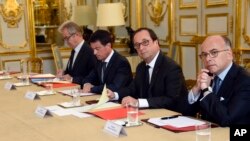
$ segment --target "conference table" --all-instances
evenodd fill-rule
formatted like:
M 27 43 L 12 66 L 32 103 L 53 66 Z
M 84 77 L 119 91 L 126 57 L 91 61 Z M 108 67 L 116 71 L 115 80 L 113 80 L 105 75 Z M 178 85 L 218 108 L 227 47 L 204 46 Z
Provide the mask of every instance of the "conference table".
M 14 90 L 10 90 L 6 89 L 6 82 L 18 82 L 18 79 L 14 78 L 7 80 L 0 80 L 0 141 L 72 141 L 82 141 L 86 140 L 97 141 L 159 141 L 195 141 L 195 131 L 192 131 L 176 133 L 162 128 L 156 128 L 151 125 L 144 122 L 141 126 L 131 127 L 124 127 L 124 128 L 128 136 L 121 136 L 117 137 L 103 131 L 106 121 L 97 117 L 80 118 L 73 116 L 59 116 L 55 115 L 42 118 L 38 117 L 35 113 L 36 108 L 39 106 L 51 106 L 63 102 L 71 100 L 71 97 L 58 94 L 47 96 L 42 96 L 38 99 L 32 100 L 25 98 L 26 91 L 40 91 L 45 89 L 43 87 L 33 84 L 29 86 L 18 87 Z M 139 116 L 139 119 L 145 119 L 154 117 L 171 116 L 179 113 L 164 109 L 146 109 L 141 111 L 145 114 Z M 218 128 L 212 128 L 211 141 L 229 141 L 229 128 L 216 127 Z M 87 96 L 81 97 L 81 102 L 84 103 L 85 101 L 98 99 L 99 95 L 95 95 L 91 96 Z M 64 88 L 53 89 L 55 90 L 70 89 L 68 87 Z

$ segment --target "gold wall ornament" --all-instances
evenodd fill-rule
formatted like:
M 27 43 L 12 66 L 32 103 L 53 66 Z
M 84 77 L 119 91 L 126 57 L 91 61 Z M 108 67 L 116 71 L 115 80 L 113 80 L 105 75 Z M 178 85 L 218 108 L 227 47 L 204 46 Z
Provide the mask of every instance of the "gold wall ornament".
M 127 4 L 126 0 L 120 0 L 120 1 L 122 4 L 122 9 L 125 22 L 126 21 L 127 21 L 128 16 L 127 13 Z
M 15 46 L 16 45 L 12 46 L 14 45 L 8 45 L 1 40 L 0 41 L 0 47 L 7 48 L 5 49 L 15 48 L 20 47 L 18 48 L 23 48 L 27 47 L 27 41 L 25 41 L 19 45 Z
M 20 22 L 23 12 L 23 7 L 20 3 L 19 5 L 16 0 L 6 0 L 5 4 L 3 5 L 2 3 L 0 6 L 0 13 L 3 17 L 4 20 L 7 24 L 9 28 L 14 28 L 18 27 L 18 22 Z
M 161 21 L 163 20 L 165 14 L 167 9 L 167 5 L 165 1 L 159 0 L 151 0 L 147 5 L 147 9 L 151 20 L 155 23 L 155 26 L 159 26 Z
M 208 36 L 196 36 L 196 35 L 192 37 L 191 42 L 191 43 L 198 44 L 202 44 L 202 43 L 206 38 Z
M 69 10 L 69 12 L 65 6 L 64 6 L 63 10 L 64 16 L 64 21 L 69 20 L 70 20 L 72 16 L 72 10 L 73 12 L 72 8 L 73 9 L 72 3 L 70 3 Z

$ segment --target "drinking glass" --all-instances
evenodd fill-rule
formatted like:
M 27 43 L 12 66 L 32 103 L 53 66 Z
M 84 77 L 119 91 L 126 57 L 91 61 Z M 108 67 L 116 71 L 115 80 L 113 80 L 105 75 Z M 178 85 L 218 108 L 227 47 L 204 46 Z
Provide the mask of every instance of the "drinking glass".
M 128 126 L 137 125 L 139 124 L 138 117 L 138 102 L 130 102 L 126 104 L 127 114 L 127 122 Z
M 196 141 L 211 141 L 211 123 L 209 122 L 207 122 L 201 125 L 197 125 L 195 126 L 196 132 Z

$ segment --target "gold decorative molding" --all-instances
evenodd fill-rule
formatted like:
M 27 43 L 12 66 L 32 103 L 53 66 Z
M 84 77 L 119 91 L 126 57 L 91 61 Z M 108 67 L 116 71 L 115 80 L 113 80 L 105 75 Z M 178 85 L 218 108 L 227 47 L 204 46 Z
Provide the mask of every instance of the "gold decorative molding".
M 127 21 L 128 16 L 127 12 L 128 14 L 127 6 L 128 8 L 128 5 L 126 1 L 127 0 L 122 0 L 118 1 L 122 4 L 122 9 L 125 22 L 126 21 Z
M 151 0 L 147 5 L 147 9 L 151 20 L 155 23 L 155 26 L 159 26 L 161 21 L 163 20 L 164 16 L 166 13 L 167 9 L 167 5 L 165 1 L 163 0 L 164 1 L 160 0 Z
M 190 40 L 191 42 L 192 43 L 197 44 L 201 44 L 205 39 L 207 36 L 192 36 L 194 37 Z
M 244 39 L 247 44 L 250 45 L 250 37 L 247 32 L 248 28 L 248 24 L 249 25 L 247 21 L 248 21 L 248 18 L 249 14 L 248 16 L 249 8 L 249 4 L 248 0 L 245 0 L 245 7 L 244 8 L 246 9 L 243 9 L 247 12 L 244 12 L 244 25 L 242 33 Z
M 12 48 L 17 48 L 15 47 L 23 48 L 27 46 L 27 41 L 25 41 L 19 45 L 17 46 L 13 46 L 5 44 L 3 41 L 0 41 L 0 46 L 7 49 Z
M 7 24 L 9 28 L 14 28 L 18 27 L 18 21 L 19 23 L 23 14 L 23 6 L 20 4 L 15 0 L 6 0 L 5 4 L 3 5 L 2 3 L 0 6 L 0 13 L 3 17 L 4 20 Z

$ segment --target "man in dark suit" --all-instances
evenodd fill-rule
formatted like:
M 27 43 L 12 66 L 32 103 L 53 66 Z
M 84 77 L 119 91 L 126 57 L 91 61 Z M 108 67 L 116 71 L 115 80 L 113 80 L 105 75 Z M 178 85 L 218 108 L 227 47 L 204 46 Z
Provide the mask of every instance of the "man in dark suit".
M 201 52 L 200 57 L 205 67 L 199 72 L 196 85 L 191 90 L 188 95 L 188 100 L 189 104 L 191 104 L 193 112 L 200 112 L 201 118 L 217 123 L 222 126 L 229 126 L 237 124 L 250 124 L 250 77 L 249 73 L 241 67 L 237 65 L 233 62 L 233 55 L 231 47 L 231 42 L 227 37 L 216 35 L 207 37 L 201 46 Z
M 96 63 L 96 59 L 94 55 L 93 56 L 93 51 L 89 46 L 87 42 L 85 42 L 82 36 L 82 31 L 80 27 L 75 23 L 71 21 L 65 21 L 58 29 L 58 31 L 62 34 L 64 41 L 68 46 L 72 48 L 71 56 L 70 57 L 65 71 L 61 70 L 58 70 L 57 75 L 58 77 L 62 77 L 64 80 L 68 80 L 74 82 L 72 83 L 82 84 L 83 78 L 89 74 L 90 72 L 94 67 Z
M 185 85 L 184 77 L 181 68 L 175 62 L 161 52 L 158 39 L 155 33 L 151 29 L 147 28 L 141 28 L 135 31 L 133 38 L 134 45 L 139 55 L 143 60 L 137 67 L 135 77 L 131 84 L 126 88 L 119 90 L 118 93 L 109 90 L 108 95 L 110 99 L 119 99 L 124 106 L 128 103 L 135 103 L 139 102 L 139 107 L 144 108 L 146 107 L 151 108 L 166 108 L 178 111 L 177 106 L 177 101 L 180 96 L 187 93 Z
M 91 48 L 94 50 L 94 54 L 97 58 L 99 60 L 97 65 L 91 72 L 84 80 L 83 82 L 84 86 L 83 88 L 83 92 L 89 92 L 101 94 L 105 83 L 107 87 L 107 88 L 116 91 L 121 88 L 126 86 L 131 82 L 132 78 L 132 74 L 130 65 L 126 58 L 122 56 L 118 53 L 112 49 L 112 36 L 108 31 L 104 30 L 97 30 L 97 31 L 93 33 L 89 40 Z

